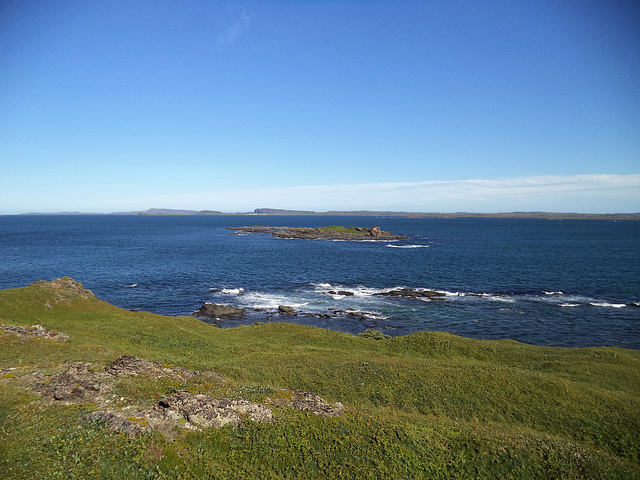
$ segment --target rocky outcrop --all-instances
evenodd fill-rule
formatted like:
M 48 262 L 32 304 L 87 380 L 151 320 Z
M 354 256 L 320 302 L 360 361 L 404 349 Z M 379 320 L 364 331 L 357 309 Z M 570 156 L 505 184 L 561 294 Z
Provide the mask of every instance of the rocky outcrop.
M 302 411 L 306 411 L 325 418 L 332 417 L 342 416 L 344 407 L 339 401 L 332 404 L 325 401 L 314 393 L 288 389 L 280 389 L 273 395 L 267 399 L 267 402 L 274 405 L 285 406 Z
M 222 305 L 211 303 L 205 303 L 198 311 L 194 312 L 194 316 L 198 317 L 217 318 L 222 318 L 229 317 L 236 318 L 244 316 L 244 310 L 232 306 L 226 305 Z
M 297 227 L 246 226 L 241 227 L 228 227 L 229 230 L 233 230 L 245 233 L 268 233 L 275 237 L 289 239 L 324 239 L 355 240 L 378 239 L 391 240 L 406 239 L 406 236 L 394 234 L 383 230 L 376 226 L 370 228 L 358 227 L 352 227 L 348 228 L 340 227 L 327 227 L 319 228 Z
M 105 372 L 113 376 L 132 375 L 140 375 L 158 378 L 165 377 L 170 377 L 182 379 L 187 379 L 199 375 L 204 375 L 221 379 L 223 377 L 213 371 L 206 371 L 190 370 L 183 367 L 163 365 L 159 363 L 128 355 L 122 355 L 105 368 Z
M 445 293 L 433 290 L 421 290 L 406 288 L 401 288 L 383 292 L 375 293 L 372 295 L 381 296 L 395 297 L 416 298 L 426 298 L 435 300 L 439 299 L 443 299 L 447 295 Z
M 293 315 L 296 313 L 295 312 L 294 308 L 290 306 L 280 305 L 278 308 L 278 312 L 281 314 L 289 315 Z
M 245 419 L 257 422 L 272 422 L 272 412 L 267 406 L 243 400 L 231 399 L 224 398 L 220 399 L 202 394 L 193 394 L 186 392 L 179 392 L 161 399 L 157 404 L 157 408 L 164 409 L 164 415 L 172 417 L 179 416 L 193 424 L 205 428 L 229 426 L 240 426 Z
M 96 298 L 92 291 L 86 288 L 80 283 L 67 276 L 55 279 L 50 281 L 40 280 L 31 283 L 29 286 L 40 286 L 52 291 L 54 295 L 53 301 L 57 303 L 63 302 L 68 304 L 74 297 L 83 299 Z
M 112 382 L 107 381 L 105 373 L 93 372 L 88 369 L 93 365 L 83 362 L 79 362 L 68 365 L 65 371 L 56 375 L 46 378 L 42 377 L 32 385 L 32 389 L 41 394 L 44 401 L 61 401 L 69 403 L 81 403 L 100 400 L 104 395 L 112 390 Z
M 139 408 L 133 405 L 127 405 L 125 397 L 118 397 L 113 392 L 118 377 L 136 375 L 158 378 L 167 376 L 184 380 L 199 375 L 212 377 L 221 382 L 227 382 L 215 372 L 192 370 L 176 366 L 169 366 L 128 355 L 123 355 L 105 367 L 104 371 L 95 371 L 92 364 L 84 362 L 68 363 L 62 372 L 47 376 L 31 367 L 7 368 L 0 371 L 0 383 L 13 382 L 28 387 L 40 394 L 43 402 L 72 404 L 93 402 L 101 408 L 83 417 L 86 422 L 105 422 L 110 429 L 131 435 L 156 430 L 172 438 L 180 431 L 223 427 L 228 425 L 238 427 L 249 421 L 258 422 L 269 422 L 273 420 L 272 408 L 288 407 L 301 411 L 305 411 L 324 417 L 342 416 L 344 407 L 338 402 L 331 404 L 325 401 L 314 393 L 295 390 L 279 389 L 261 404 L 242 399 L 218 398 L 209 395 L 180 390 L 157 401 L 152 408 Z
M 331 295 L 346 296 L 354 296 L 355 294 L 354 292 L 343 290 L 336 291 L 332 290 L 326 292 Z
M 27 339 L 40 338 L 57 342 L 67 341 L 70 337 L 70 335 L 62 332 L 46 330 L 45 327 L 39 324 L 35 324 L 28 327 L 8 325 L 0 325 L 0 331 L 23 338 Z

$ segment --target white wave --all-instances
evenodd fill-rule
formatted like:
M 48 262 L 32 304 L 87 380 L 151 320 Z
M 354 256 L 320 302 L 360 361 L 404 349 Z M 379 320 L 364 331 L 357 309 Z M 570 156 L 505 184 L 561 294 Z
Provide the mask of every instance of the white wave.
M 549 295 L 564 295 L 564 292 L 560 291 L 543 291 L 544 294 Z
M 133 284 L 127 285 L 126 284 L 125 288 L 134 288 L 138 287 L 138 284 L 136 283 Z
M 257 292 L 252 292 L 240 297 L 242 306 L 246 308 L 267 309 L 276 309 L 281 305 L 291 306 L 292 307 L 297 308 L 309 305 L 309 302 L 302 299 L 289 296 Z
M 395 245 L 389 244 L 385 247 L 396 248 L 408 249 L 421 248 L 428 248 L 431 246 L 429 245 L 419 245 L 415 244 L 407 245 Z
M 516 303 L 516 300 L 510 297 L 498 296 L 489 296 L 488 298 L 493 301 L 509 303 Z
M 244 292 L 244 288 L 224 288 L 220 290 L 220 293 L 224 294 L 233 295 L 238 295 Z
M 626 307 L 626 304 L 617 304 L 605 302 L 590 302 L 590 305 L 598 307 L 621 308 Z
M 581 304 L 569 303 L 564 303 L 559 305 L 562 307 L 577 307 Z
M 443 294 L 446 296 L 453 297 L 464 296 L 468 296 L 469 294 L 462 292 L 454 292 L 443 290 L 430 290 L 432 291 Z

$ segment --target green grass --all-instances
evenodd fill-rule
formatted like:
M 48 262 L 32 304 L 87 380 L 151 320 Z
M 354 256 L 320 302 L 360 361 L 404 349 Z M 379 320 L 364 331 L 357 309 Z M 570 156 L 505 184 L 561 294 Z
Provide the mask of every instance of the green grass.
M 356 227 L 347 227 L 336 225 L 332 225 L 334 226 L 320 227 L 318 228 L 319 230 L 327 232 L 336 233 L 359 233 Z
M 512 341 L 485 341 L 468 339 L 445 333 L 423 332 L 401 337 L 374 339 L 298 325 L 279 323 L 224 329 L 213 328 L 191 317 L 177 318 L 122 310 L 96 299 L 84 299 L 63 291 L 66 301 L 54 302 L 53 290 L 41 285 L 0 291 L 0 324 L 29 325 L 39 322 L 49 329 L 72 334 L 64 344 L 0 334 L 0 367 L 36 366 L 52 373 L 67 360 L 93 362 L 97 371 L 125 352 L 157 362 L 220 373 L 228 382 L 196 377 L 187 381 L 130 377 L 117 380 L 115 393 L 126 402 L 149 408 L 159 397 L 181 389 L 223 397 L 262 401 L 278 387 L 313 391 L 330 402 L 341 401 L 346 407 L 345 418 L 326 419 L 288 409 L 274 410 L 275 422 L 185 434 L 170 440 L 156 432 L 132 438 L 109 431 L 104 424 L 82 422 L 81 417 L 97 406 L 48 406 L 32 401 L 38 397 L 7 379 L 0 386 L 0 467 L 7 478 L 543 478 L 640 478 L 640 351 L 615 348 L 568 349 L 532 346 Z

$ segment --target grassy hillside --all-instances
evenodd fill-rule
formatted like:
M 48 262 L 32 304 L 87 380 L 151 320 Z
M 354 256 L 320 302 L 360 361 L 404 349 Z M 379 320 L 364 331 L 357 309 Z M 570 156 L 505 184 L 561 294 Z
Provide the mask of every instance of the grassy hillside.
M 65 343 L 0 333 L 0 406 L 0 467 L 6 478 L 545 478 L 640 478 L 640 352 L 617 348 L 564 349 L 532 346 L 512 341 L 472 340 L 445 333 L 426 332 L 379 340 L 282 322 L 220 330 L 189 317 L 178 318 L 121 310 L 63 282 L 0 291 L 0 325 L 31 325 L 37 323 L 72 336 Z M 68 362 L 90 362 L 96 372 L 124 353 L 168 365 L 215 371 L 229 381 L 222 384 L 196 377 L 185 381 L 165 378 L 131 377 L 116 380 L 114 397 L 120 407 L 151 407 L 159 398 L 181 390 L 263 403 L 279 387 L 316 393 L 329 402 L 341 402 L 345 408 L 344 417 L 326 418 L 288 408 L 274 408 L 274 423 L 245 422 L 244 426 L 215 428 L 166 436 L 156 431 L 131 436 L 110 430 L 104 422 L 87 422 L 82 418 L 100 406 L 95 403 L 45 403 L 19 379 L 35 372 L 48 376 L 61 372 Z

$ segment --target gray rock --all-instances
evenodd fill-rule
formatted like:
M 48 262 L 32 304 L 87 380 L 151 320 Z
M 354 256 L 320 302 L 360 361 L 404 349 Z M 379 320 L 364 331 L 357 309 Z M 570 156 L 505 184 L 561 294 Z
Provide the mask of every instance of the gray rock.
M 46 330 L 45 327 L 39 324 L 35 324 L 27 327 L 8 325 L 4 325 L 0 326 L 0 330 L 2 330 L 6 333 L 21 337 L 22 338 L 42 338 L 56 342 L 67 341 L 70 337 L 70 335 L 65 333 Z
M 31 388 L 41 394 L 44 400 L 55 400 L 73 403 L 95 401 L 104 394 L 112 389 L 112 385 L 104 381 L 104 374 L 89 371 L 90 363 L 77 362 L 69 365 L 65 371 L 51 377 L 47 380 L 41 383 L 35 383 Z
M 289 315 L 293 315 L 296 313 L 295 312 L 294 308 L 290 306 L 280 305 L 278 308 L 279 313 Z
M 198 375 L 204 375 L 223 379 L 220 375 L 211 371 L 204 371 L 190 370 L 183 367 L 175 366 L 166 366 L 140 358 L 129 355 L 122 355 L 104 369 L 107 373 L 114 376 L 129 375 L 144 375 L 158 378 L 166 376 L 177 378 L 186 379 Z
M 245 419 L 258 422 L 272 422 L 272 411 L 267 406 L 243 400 L 225 399 L 219 399 L 203 394 L 193 394 L 186 392 L 179 392 L 161 399 L 156 406 L 160 409 L 176 412 L 190 422 L 204 428 L 221 427 L 228 425 L 237 426 L 241 425 Z
M 372 295 L 381 296 L 397 297 L 412 298 L 418 298 L 423 297 L 431 299 L 442 299 L 447 295 L 444 293 L 432 290 L 419 290 L 407 288 L 400 288 L 385 292 L 375 293 Z
M 266 401 L 272 404 L 280 406 L 287 406 L 300 411 L 306 411 L 325 418 L 332 417 L 343 416 L 343 405 L 339 402 L 330 404 L 314 393 L 288 389 L 280 389 Z
M 244 314 L 244 310 L 227 305 L 222 305 L 211 303 L 205 303 L 197 312 L 193 312 L 195 316 L 199 316 L 211 318 L 238 317 L 242 317 Z

